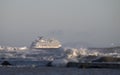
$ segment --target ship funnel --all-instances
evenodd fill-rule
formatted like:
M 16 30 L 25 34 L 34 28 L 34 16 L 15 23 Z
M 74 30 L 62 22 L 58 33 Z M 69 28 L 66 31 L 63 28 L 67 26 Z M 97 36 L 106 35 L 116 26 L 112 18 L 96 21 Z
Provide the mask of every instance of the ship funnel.
M 38 36 L 39 40 L 43 38 L 43 36 L 39 36 L 39 38 Z

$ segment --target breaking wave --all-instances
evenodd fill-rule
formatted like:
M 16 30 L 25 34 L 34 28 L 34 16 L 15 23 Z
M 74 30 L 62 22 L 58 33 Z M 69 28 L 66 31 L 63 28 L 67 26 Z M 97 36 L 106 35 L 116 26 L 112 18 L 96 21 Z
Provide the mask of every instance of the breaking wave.
M 100 57 L 105 57 L 120 58 L 120 49 L 119 47 L 109 48 L 82 48 L 78 49 L 74 48 L 61 48 L 57 50 L 41 50 L 31 49 L 26 47 L 16 48 L 18 47 L 13 48 L 12 47 L 8 48 L 2 49 L 0 51 L 0 62 L 4 61 L 2 60 L 12 61 L 10 62 L 15 61 L 24 61 L 24 63 L 27 61 L 49 61 L 54 62 L 51 64 L 55 65 L 55 63 L 64 65 L 65 64 L 69 62 L 92 62 L 96 60 L 102 58 Z M 112 62 L 114 62 L 113 60 Z M 120 62 L 119 60 L 118 62 Z

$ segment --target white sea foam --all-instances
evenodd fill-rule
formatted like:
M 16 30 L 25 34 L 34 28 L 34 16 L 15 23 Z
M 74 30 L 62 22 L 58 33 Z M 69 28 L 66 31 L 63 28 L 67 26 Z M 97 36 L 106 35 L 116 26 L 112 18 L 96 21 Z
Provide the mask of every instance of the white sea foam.
M 117 49 L 109 50 L 110 51 L 103 49 L 95 49 L 81 48 L 77 49 L 73 48 L 63 48 L 56 50 L 40 50 L 32 49 L 25 47 L 10 47 L 8 48 L 4 47 L 5 49 L 0 50 L 1 51 L 0 53 L 0 57 L 7 59 L 5 60 L 9 59 L 9 61 L 14 60 L 24 60 L 39 61 L 50 61 L 54 62 L 51 64 L 55 66 L 61 66 L 59 65 L 64 66 L 66 64 L 68 63 L 66 62 L 77 62 L 82 61 L 80 62 L 90 61 L 98 58 L 104 56 L 110 56 L 120 58 L 120 53 L 119 49 L 115 50 Z M 88 57 L 90 56 L 96 56 L 94 57 Z M 15 50 L 13 49 L 16 48 Z

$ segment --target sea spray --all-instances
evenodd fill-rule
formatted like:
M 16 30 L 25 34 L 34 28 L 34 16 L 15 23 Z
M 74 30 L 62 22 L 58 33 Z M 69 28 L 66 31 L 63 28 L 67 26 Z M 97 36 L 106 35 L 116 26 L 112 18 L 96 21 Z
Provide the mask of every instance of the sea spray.
M 52 65 L 57 66 L 65 66 L 65 64 L 67 64 L 69 62 L 91 62 L 96 60 L 102 57 L 111 56 L 111 57 L 120 58 L 120 49 L 115 49 L 117 48 L 113 49 L 112 47 L 112 50 L 107 48 L 106 49 L 100 48 L 102 49 L 97 48 L 99 49 L 95 48 L 97 49 L 81 48 L 78 49 L 74 48 L 63 48 L 56 50 L 46 50 L 32 49 L 28 48 L 23 50 L 19 50 L 17 47 L 17 50 L 10 50 L 4 49 L 6 50 L 0 50 L 0 55 L 1 59 L 0 57 L 1 62 L 5 60 L 10 61 L 12 63 L 14 61 L 20 62 L 18 61 L 24 61 L 23 63 L 23 65 L 25 61 L 26 64 L 27 60 L 29 63 L 30 61 L 34 64 L 36 64 L 35 61 L 44 61 L 52 62 Z M 14 65 L 15 62 L 12 64 Z M 25 48 L 24 46 L 23 48 Z M 45 62 L 41 62 L 43 63 Z

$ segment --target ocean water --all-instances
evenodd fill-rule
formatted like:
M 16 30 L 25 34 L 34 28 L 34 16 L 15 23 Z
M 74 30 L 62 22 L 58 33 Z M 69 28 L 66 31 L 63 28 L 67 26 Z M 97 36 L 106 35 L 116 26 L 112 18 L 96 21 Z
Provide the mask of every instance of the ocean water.
M 89 62 L 96 62 L 105 63 L 103 62 L 111 63 L 115 63 L 120 64 L 120 47 L 102 48 L 78 48 L 80 49 L 74 48 L 64 48 L 66 47 L 55 50 L 46 50 L 34 49 L 26 48 L 18 49 L 20 48 L 12 49 L 14 48 L 2 49 L 0 51 L 0 63 L 1 65 L 4 61 L 8 61 L 11 65 L 7 65 L 7 66 L 0 65 L 0 75 L 34 75 L 120 75 L 120 73 L 119 69 L 115 68 L 105 68 L 101 69 L 97 68 L 84 68 L 72 67 L 66 68 L 67 63 L 72 62 L 78 63 L 79 62 L 84 62 L 82 63 Z M 54 67 L 47 67 L 45 66 L 52 62 L 51 65 Z
M 40 66 L 38 67 L 45 66 L 50 62 L 52 62 L 53 65 L 57 66 L 61 67 L 59 66 L 64 66 L 69 62 L 91 62 L 96 61 L 96 60 L 101 58 L 102 57 L 110 57 L 108 61 L 106 60 L 105 62 L 107 61 L 107 62 L 120 63 L 120 59 L 119 61 L 120 55 L 120 47 L 113 47 L 109 48 L 78 48 L 80 49 L 72 48 L 62 48 L 55 50 L 49 50 L 33 49 L 28 48 L 24 49 L 18 49 L 18 48 L 14 50 L 12 49 L 8 49 L 0 50 L 0 64 L 2 64 L 4 60 L 5 61 L 10 61 L 8 62 L 15 66 Z M 112 60 L 115 58 L 117 58 L 117 60 Z M 101 61 L 103 62 L 105 61 Z
M 51 67 L 39 67 L 35 68 L 29 67 L 23 67 L 19 68 L 13 67 L 1 67 L 0 70 L 0 75 L 120 75 L 120 73 L 119 69 L 85 69 L 71 68 L 65 68 Z

